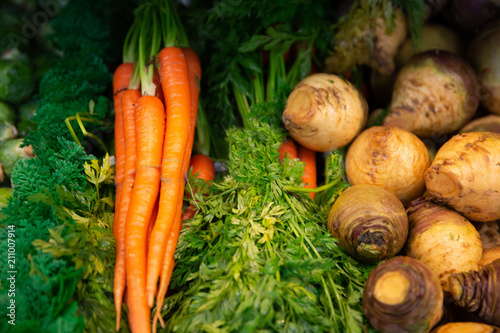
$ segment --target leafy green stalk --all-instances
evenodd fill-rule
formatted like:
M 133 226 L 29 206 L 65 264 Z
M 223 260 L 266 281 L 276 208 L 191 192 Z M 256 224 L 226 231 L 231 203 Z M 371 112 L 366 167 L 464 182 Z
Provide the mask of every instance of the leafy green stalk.
M 278 161 L 278 147 L 285 133 L 274 122 L 258 121 L 252 116 L 249 129 L 231 129 L 228 134 L 230 145 L 229 175 L 219 182 L 212 182 L 210 193 L 194 194 L 201 213 L 185 223 L 190 227 L 182 230 L 176 254 L 176 264 L 171 283 L 175 291 L 165 302 L 162 313 L 166 321 L 165 331 L 193 332 L 214 331 L 330 331 L 362 332 L 365 322 L 360 301 L 365 280 L 371 267 L 360 265 L 343 252 L 325 228 L 324 217 L 306 193 L 288 192 L 287 186 L 298 186 L 303 169 L 301 164 L 283 164 Z M 260 114 L 261 118 L 271 119 L 280 105 L 252 106 L 251 115 Z

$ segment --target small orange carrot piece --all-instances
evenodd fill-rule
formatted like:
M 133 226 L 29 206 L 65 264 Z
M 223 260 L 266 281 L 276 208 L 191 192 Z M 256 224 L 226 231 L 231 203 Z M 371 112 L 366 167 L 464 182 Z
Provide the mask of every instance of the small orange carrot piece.
M 305 184 L 305 188 L 317 188 L 317 180 L 316 157 L 316 152 L 301 146 L 299 146 L 298 151 L 298 158 L 305 163 L 303 178 L 302 179 Z M 315 192 L 310 192 L 310 197 L 314 200 L 315 196 Z
M 160 72 L 160 79 L 166 103 L 166 127 L 161 168 L 161 182 L 159 207 L 157 219 L 151 235 L 147 263 L 147 272 L 146 291 L 147 303 L 151 308 L 153 304 L 165 251 L 168 236 L 173 224 L 178 210 L 183 209 L 179 204 L 179 196 L 183 196 L 185 182 L 183 172 L 186 167 L 185 152 L 188 145 L 191 110 L 191 96 L 187 62 L 182 49 L 175 47 L 166 47 L 159 52 Z
M 283 141 L 279 148 L 279 152 L 280 154 L 279 159 L 282 160 L 286 155 L 287 153 L 289 159 L 293 159 L 297 158 L 297 149 L 293 139 L 289 138 L 291 137 L 285 137 Z
M 130 300 L 129 309 L 129 319 L 131 331 L 135 333 L 142 333 L 149 332 L 151 328 L 150 321 L 150 308 L 147 304 L 145 290 L 146 283 L 147 241 L 148 227 L 154 207 L 158 197 L 160 186 L 162 148 L 165 130 L 165 112 L 163 104 L 156 96 L 143 96 L 138 100 L 135 112 L 135 118 L 137 138 L 137 163 L 135 180 L 125 227 L 125 254 L 127 289 Z

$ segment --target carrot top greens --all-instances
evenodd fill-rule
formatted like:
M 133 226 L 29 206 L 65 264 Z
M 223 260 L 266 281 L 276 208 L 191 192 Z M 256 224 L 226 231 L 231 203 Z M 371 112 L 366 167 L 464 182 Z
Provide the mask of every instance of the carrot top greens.
M 300 186 L 303 165 L 294 162 L 280 163 L 278 148 L 285 133 L 271 120 L 277 104 L 261 104 L 252 108 L 248 128 L 234 128 L 228 131 L 229 148 L 229 174 L 221 181 L 212 183 L 212 191 L 206 196 L 195 192 L 195 200 L 200 211 L 181 233 L 176 254 L 176 265 L 171 282 L 172 287 L 176 292 L 167 299 L 163 311 L 166 321 L 166 331 L 192 332 L 224 330 L 244 332 L 265 329 L 274 331 L 341 332 L 362 332 L 364 323 L 360 301 L 365 280 L 371 267 L 360 265 L 343 252 L 325 228 L 325 218 L 306 192 L 290 192 L 286 186 Z

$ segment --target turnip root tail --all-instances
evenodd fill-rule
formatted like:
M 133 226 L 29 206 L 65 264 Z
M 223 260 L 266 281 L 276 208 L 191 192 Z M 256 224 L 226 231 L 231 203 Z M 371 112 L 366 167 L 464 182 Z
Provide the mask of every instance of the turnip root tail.
M 469 311 L 474 312 L 478 311 L 478 315 L 486 322 L 495 325 L 500 325 L 500 258 L 485 266 L 478 271 L 471 271 L 454 274 L 449 277 L 449 284 L 451 293 L 457 305 L 463 307 Z

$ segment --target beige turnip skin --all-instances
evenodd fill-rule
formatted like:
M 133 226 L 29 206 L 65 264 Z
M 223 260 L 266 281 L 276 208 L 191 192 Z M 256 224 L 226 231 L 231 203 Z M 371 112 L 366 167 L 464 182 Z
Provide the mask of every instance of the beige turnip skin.
M 475 36 L 473 41 L 469 44 L 466 57 L 476 71 L 480 79 L 480 83 L 483 89 L 483 94 L 481 102 L 484 107 L 491 112 L 500 115 L 500 66 L 498 66 L 498 60 L 500 57 L 500 21 L 493 24 L 489 25 L 483 29 Z
M 492 326 L 487 324 L 475 322 L 454 322 L 452 323 L 448 323 L 444 325 L 438 327 L 431 331 L 431 333 L 500 333 L 500 327 Z
M 458 133 L 473 132 L 477 132 L 484 131 L 491 132 L 500 133 L 500 115 L 492 115 L 494 114 L 475 119 L 466 124 Z
M 472 223 L 455 211 L 435 203 L 429 198 L 420 198 L 411 202 L 407 210 L 409 222 L 409 232 L 405 249 L 407 255 L 420 261 L 429 267 L 440 281 L 444 292 L 449 292 L 448 279 L 450 274 L 478 269 L 483 250 L 480 236 Z
M 288 97 L 282 120 L 286 128 L 294 139 L 303 146 L 314 151 L 325 152 L 344 147 L 352 141 L 364 128 L 368 115 L 368 106 L 366 100 L 356 88 L 350 83 L 333 74 L 319 73 L 307 77 L 299 83 Z
M 397 256 L 382 263 L 372 270 L 366 282 L 363 297 L 364 312 L 371 324 L 377 331 L 390 333 L 395 332 L 421 333 L 430 331 L 439 321 L 443 314 L 443 292 L 437 278 L 427 266 L 418 260 L 404 256 Z M 387 282 L 390 275 L 392 281 L 386 283 L 386 290 L 377 290 L 377 285 L 382 285 L 385 278 Z M 386 295 L 397 294 L 388 303 L 384 291 Z M 406 284 L 407 288 L 398 287 L 402 285 Z
M 374 185 L 356 185 L 347 189 L 337 198 L 330 211 L 328 218 L 328 227 L 333 237 L 339 239 L 339 245 L 350 255 L 359 261 L 372 263 L 395 256 L 405 244 L 408 232 L 408 220 L 405 209 L 399 199 L 387 190 Z
M 463 54 L 464 48 L 464 44 L 463 42 L 456 32 L 444 25 L 433 23 L 427 23 L 423 26 L 422 39 L 418 46 L 418 49 L 414 50 L 413 48 L 411 36 L 407 38 L 401 46 L 395 58 L 395 61 L 398 67 L 404 66 L 410 59 L 413 55 L 430 50 L 445 50 L 459 55 Z
M 424 174 L 430 165 L 430 159 L 428 151 L 424 143 L 415 135 L 401 128 L 381 126 L 374 126 L 363 131 L 351 144 L 346 155 L 346 174 L 350 185 L 365 184 L 370 184 L 379 186 L 394 194 L 406 206 L 410 201 L 419 197 L 425 192 Z
M 452 133 L 459 129 L 470 120 L 475 113 L 479 104 L 479 90 L 475 71 L 462 59 L 451 52 L 436 50 L 416 54 L 399 72 L 394 87 L 388 115 L 384 120 L 383 125 L 400 127 L 409 131 L 420 137 L 430 137 Z
M 432 164 L 425 174 L 425 181 L 428 192 L 436 200 L 452 207 L 472 221 L 484 222 L 500 219 L 500 134 L 491 132 L 469 132 L 453 136 L 439 149 Z

